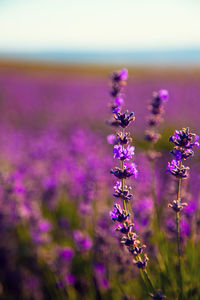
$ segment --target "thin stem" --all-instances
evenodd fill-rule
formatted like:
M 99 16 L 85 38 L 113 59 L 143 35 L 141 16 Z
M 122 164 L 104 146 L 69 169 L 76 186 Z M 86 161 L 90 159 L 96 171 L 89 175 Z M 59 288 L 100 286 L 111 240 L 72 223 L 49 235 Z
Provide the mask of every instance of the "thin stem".
M 156 188 L 156 184 L 155 167 L 155 161 L 153 160 L 151 161 L 150 162 L 151 172 L 152 176 L 151 187 L 151 192 L 153 201 L 154 209 L 154 216 L 156 219 L 157 224 L 159 227 L 159 214 L 157 206 Z M 154 143 L 151 143 L 150 148 L 150 149 L 153 153 L 155 151 L 154 147 Z
M 122 193 L 124 190 L 125 184 L 125 180 L 123 177 L 121 181 L 122 189 Z M 126 212 L 127 211 L 126 202 L 124 198 L 123 200 L 123 208 Z M 122 173 L 124 170 L 124 160 L 122 160 Z
M 146 278 L 148 283 L 151 288 L 151 290 L 154 294 L 156 291 L 152 283 L 150 278 L 146 269 L 142 272 L 145 274 L 145 278 Z
M 151 186 L 151 190 L 152 196 L 154 207 L 154 215 L 156 219 L 157 225 L 159 225 L 159 214 L 157 204 L 156 190 L 156 186 L 155 169 L 155 164 L 153 160 L 150 164 L 151 166 L 152 179 Z
M 182 300 L 183 292 L 182 280 L 181 263 L 181 256 L 180 239 L 180 227 L 179 223 L 180 215 L 180 211 L 176 212 L 176 226 L 177 240 L 177 244 L 178 262 L 178 271 L 179 289 L 179 300 Z M 181 177 L 178 182 L 178 189 L 177 200 L 178 204 L 180 204 L 181 198 Z
M 121 182 L 122 188 L 122 193 L 124 191 L 125 183 L 125 178 L 122 178 Z M 123 208 L 126 212 L 127 210 L 126 201 L 127 200 L 123 199 Z M 122 160 L 122 167 L 121 165 L 122 169 L 122 173 L 124 170 L 124 160 Z M 124 138 L 125 129 L 124 131 L 124 127 L 122 131 L 123 136 Z M 124 150 L 124 145 L 122 145 L 122 149 Z

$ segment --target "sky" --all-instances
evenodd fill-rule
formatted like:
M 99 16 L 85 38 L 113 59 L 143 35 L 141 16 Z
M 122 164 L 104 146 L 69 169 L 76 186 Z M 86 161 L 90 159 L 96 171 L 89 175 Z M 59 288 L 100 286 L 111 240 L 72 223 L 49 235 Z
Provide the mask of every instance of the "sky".
M 132 49 L 136 50 L 155 49 L 200 48 L 200 0 L 94 0 L 0 0 L 0 50 L 11 51 L 20 50 L 24 51 L 43 50 L 111 50 Z

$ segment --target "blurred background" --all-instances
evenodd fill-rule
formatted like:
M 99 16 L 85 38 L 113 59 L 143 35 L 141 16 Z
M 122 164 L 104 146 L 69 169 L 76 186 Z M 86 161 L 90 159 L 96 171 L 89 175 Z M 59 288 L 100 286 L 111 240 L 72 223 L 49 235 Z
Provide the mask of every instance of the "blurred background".
M 33 1 L 13 0 L 1 1 L 0 3 L 0 57 L 1 107 L 6 113 L 1 114 L 1 119 L 5 118 L 18 124 L 23 120 L 35 127 L 40 127 L 40 123 L 53 122 L 61 123 L 68 122 L 72 112 L 81 110 L 81 116 L 76 114 L 71 122 L 88 122 L 102 123 L 102 114 L 106 113 L 106 104 L 109 100 L 107 85 L 108 75 L 113 71 L 123 66 L 129 68 L 131 82 L 128 86 L 127 95 L 128 102 L 133 104 L 137 119 L 138 128 L 144 125 L 145 106 L 153 91 L 162 88 L 169 89 L 170 99 L 167 116 L 171 122 L 176 123 L 191 125 L 195 128 L 199 119 L 197 110 L 187 109 L 198 105 L 199 87 L 200 41 L 199 37 L 200 27 L 200 2 L 195 0 L 189 1 L 160 1 L 154 0 L 130 1 L 69 1 L 61 0 L 55 1 L 39 0 Z M 16 104 L 14 111 L 9 109 L 9 100 Z M 55 106 L 62 111 L 58 114 L 55 114 Z M 27 114 L 26 109 L 32 110 Z
M 111 145 L 107 145 L 106 136 L 114 131 L 105 123 L 110 117 L 109 104 L 111 100 L 110 94 L 109 75 L 122 67 L 129 69 L 129 78 L 124 91 L 125 107 L 134 112 L 136 120 L 130 129 L 136 149 L 136 161 L 139 171 L 138 179 L 134 184 L 134 198 L 133 205 L 136 227 L 144 242 L 148 244 L 148 254 L 153 262 L 156 256 L 156 249 L 153 244 L 151 226 L 152 204 L 149 163 L 144 153 L 148 147 L 144 137 L 147 126 L 148 105 L 154 91 L 166 88 L 169 92 L 169 100 L 165 106 L 164 122 L 159 127 L 162 137 L 155 147 L 163 154 L 156 167 L 157 189 L 163 229 L 172 245 L 174 240 L 174 222 L 167 209 L 167 204 L 174 195 L 173 183 L 165 172 L 171 146 L 168 141 L 174 130 L 189 126 L 192 132 L 200 133 L 200 1 L 196 0 L 84 0 L 0 0 L 0 186 L 0 299 L 37 299 L 73 299 L 102 299 L 129 300 L 146 299 L 146 294 L 136 269 L 126 267 L 132 263 L 119 246 L 119 241 L 114 238 L 113 225 L 108 215 L 113 203 L 112 193 L 113 179 L 109 173 L 114 164 Z M 192 175 L 185 185 L 185 199 L 191 203 L 182 221 L 181 234 L 188 241 L 195 226 L 199 229 L 199 182 L 200 158 L 198 153 L 191 160 Z M 189 299 L 199 299 L 200 293 L 194 298 L 193 290 L 198 289 L 200 274 L 198 270 L 193 279 L 193 285 L 186 284 Z M 164 286 L 170 299 L 175 299 L 173 292 L 177 289 L 176 282 L 172 281 L 163 273 Z M 155 268 L 158 264 L 150 263 L 154 282 L 160 284 Z M 194 269 L 188 265 L 189 271 L 185 275 L 194 274 Z M 172 271 L 176 262 L 170 258 Z M 166 251 L 172 253 L 173 247 Z M 192 266 L 198 265 L 199 259 Z

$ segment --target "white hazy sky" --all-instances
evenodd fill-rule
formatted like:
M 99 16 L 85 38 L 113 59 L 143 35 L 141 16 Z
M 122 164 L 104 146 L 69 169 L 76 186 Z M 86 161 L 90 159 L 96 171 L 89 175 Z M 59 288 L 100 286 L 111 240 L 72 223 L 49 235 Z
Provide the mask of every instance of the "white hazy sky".
M 118 50 L 122 49 L 171 48 L 200 47 L 200 0 L 89 0 L 0 0 L 0 50 L 29 50 L 52 49 L 101 49 L 114 49 Z

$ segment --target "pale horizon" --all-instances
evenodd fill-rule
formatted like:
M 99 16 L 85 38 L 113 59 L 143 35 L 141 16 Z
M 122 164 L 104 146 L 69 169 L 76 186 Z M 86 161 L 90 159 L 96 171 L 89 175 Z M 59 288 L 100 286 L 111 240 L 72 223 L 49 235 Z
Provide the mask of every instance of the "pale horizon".
M 27 1 L 23 0 L 7 1 L 0 1 L 0 3 L 0 42 L 0 51 L 32 51 L 53 50 L 98 51 L 143 50 L 200 49 L 200 1 L 194 0 L 171 0 L 167 1 L 155 0 L 142 0 L 138 1 L 130 0 L 118 1 L 111 0 L 93 1 L 87 0 L 83 1 L 77 0 L 72 1 L 62 0 L 33 0 Z

